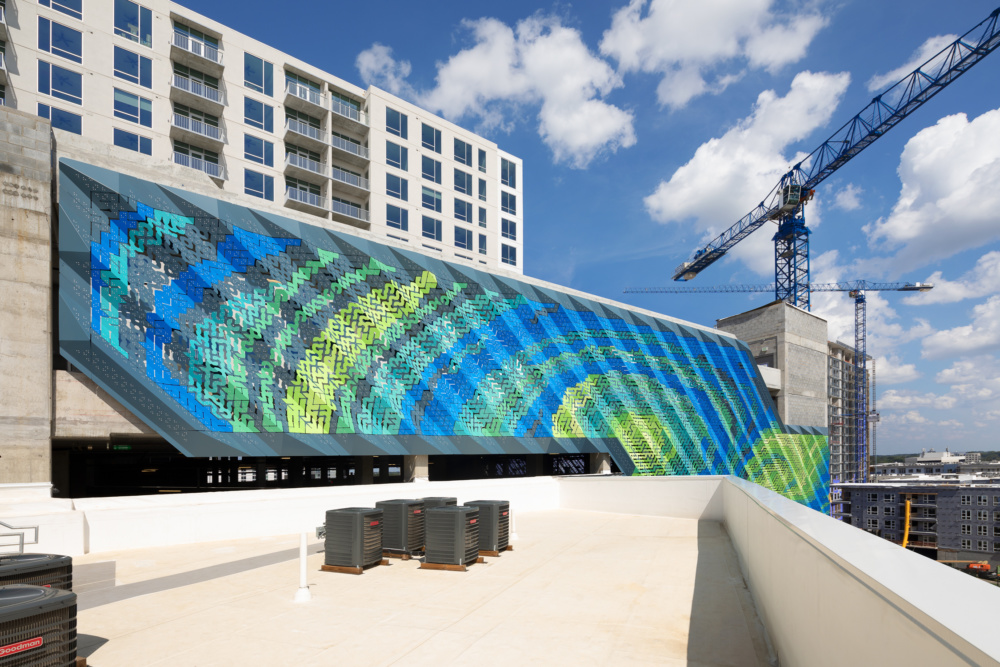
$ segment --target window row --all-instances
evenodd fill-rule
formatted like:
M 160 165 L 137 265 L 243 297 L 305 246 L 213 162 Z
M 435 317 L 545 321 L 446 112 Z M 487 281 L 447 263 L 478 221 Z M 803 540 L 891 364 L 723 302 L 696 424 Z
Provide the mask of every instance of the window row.
M 386 132 L 404 139 L 408 139 L 408 116 L 393 108 L 386 107 Z M 426 123 L 421 123 L 421 146 L 439 154 L 443 154 L 442 131 Z M 454 157 L 455 161 L 473 168 L 473 146 L 457 137 L 453 139 Z M 477 159 L 476 166 L 480 172 L 487 173 L 487 152 L 483 149 L 477 149 Z M 516 183 L 516 174 L 514 178 Z
M 988 540 L 978 540 L 977 545 L 975 550 L 985 552 L 1000 551 L 1000 543 L 995 543 L 991 544 Z M 972 539 L 961 539 L 961 549 L 970 551 L 973 550 L 972 545 Z

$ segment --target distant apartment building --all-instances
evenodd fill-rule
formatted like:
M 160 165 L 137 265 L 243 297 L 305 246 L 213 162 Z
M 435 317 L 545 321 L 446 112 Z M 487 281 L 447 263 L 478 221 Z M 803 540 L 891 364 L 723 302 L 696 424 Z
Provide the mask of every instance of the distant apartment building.
M 377 88 L 364 89 L 171 1 L 153 0 L 149 2 L 78 0 L 0 0 L 0 103 L 49 119 L 54 127 L 208 174 L 222 191 L 271 202 L 314 216 L 316 224 L 360 228 L 395 240 L 416 251 L 447 260 L 523 273 L 524 202 L 522 161 L 486 139 Z

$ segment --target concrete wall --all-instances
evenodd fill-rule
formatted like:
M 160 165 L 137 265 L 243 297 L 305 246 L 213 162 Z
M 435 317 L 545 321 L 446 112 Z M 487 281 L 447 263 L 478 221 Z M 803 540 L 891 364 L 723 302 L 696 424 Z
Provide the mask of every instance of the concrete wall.
M 50 452 L 52 389 L 50 369 L 52 361 L 51 210 L 51 133 L 49 123 L 34 116 L 0 107 L 0 484 L 49 482 L 51 473 Z
M 78 438 L 98 438 L 105 439 L 114 434 L 134 435 L 139 434 L 155 435 L 154 431 L 82 373 L 62 371 L 55 371 L 55 392 L 53 437 Z

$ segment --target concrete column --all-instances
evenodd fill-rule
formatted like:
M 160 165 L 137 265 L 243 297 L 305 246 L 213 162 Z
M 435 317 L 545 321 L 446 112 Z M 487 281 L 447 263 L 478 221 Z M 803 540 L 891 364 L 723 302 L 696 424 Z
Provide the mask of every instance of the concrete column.
M 51 130 L 47 120 L 0 106 L 0 458 L 0 486 L 15 483 L 39 483 L 51 485 L 52 384 L 53 380 L 51 257 Z
M 371 456 L 356 457 L 356 472 L 358 479 L 358 483 L 363 484 L 374 484 L 374 479 L 373 471 L 374 463 L 374 458 Z
M 429 464 L 427 455 L 408 455 L 404 456 L 403 469 L 403 482 L 410 482 L 419 481 L 424 482 L 429 481 Z
M 611 474 L 611 466 L 610 455 L 607 453 L 599 453 L 589 453 L 589 460 L 588 473 L 593 474 Z

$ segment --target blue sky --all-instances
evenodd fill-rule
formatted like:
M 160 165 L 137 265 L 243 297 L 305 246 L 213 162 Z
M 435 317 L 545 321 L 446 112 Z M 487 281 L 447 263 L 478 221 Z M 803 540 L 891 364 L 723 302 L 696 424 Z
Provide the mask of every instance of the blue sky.
M 768 303 L 768 295 L 622 295 L 623 287 L 669 285 L 673 267 L 760 202 L 798 153 L 808 153 L 871 100 L 877 83 L 935 44 L 965 32 L 992 12 L 997 0 L 950 3 L 919 0 L 776 2 L 765 0 L 667 0 L 574 4 L 435 2 L 380 2 L 295 5 L 276 13 L 271 3 L 219 0 L 200 11 L 358 85 L 377 84 L 484 135 L 524 160 L 525 274 L 704 324 Z M 878 362 L 879 452 L 1000 449 L 1000 96 L 1000 54 L 992 54 L 822 184 L 808 209 L 814 282 L 864 279 L 936 282 L 937 288 L 926 295 L 870 294 L 868 350 Z M 763 228 L 689 284 L 766 283 L 773 280 L 772 227 Z M 829 319 L 832 338 L 853 342 L 853 304 L 845 294 L 817 294 L 812 311 Z

